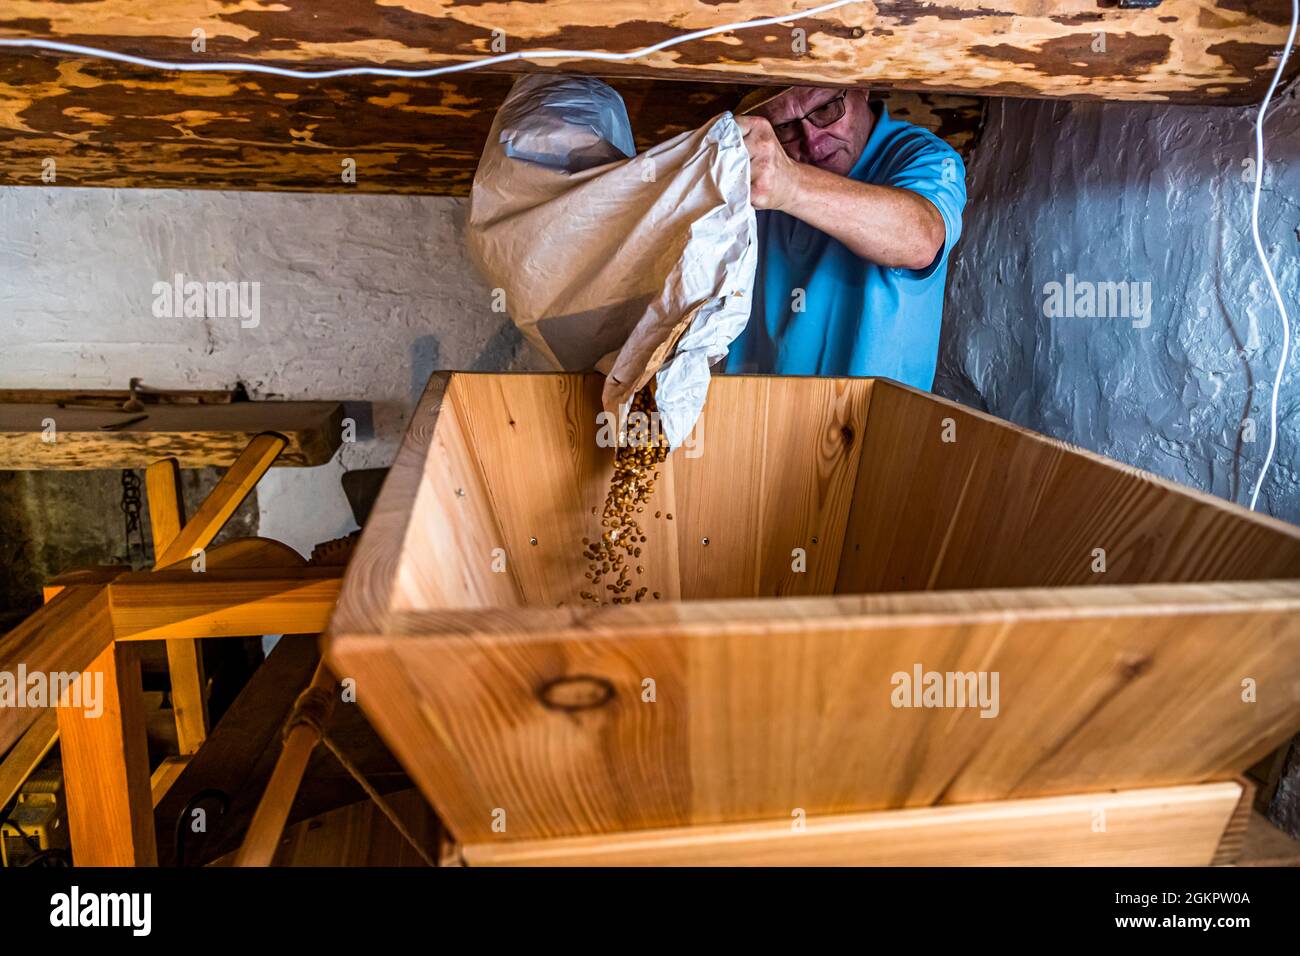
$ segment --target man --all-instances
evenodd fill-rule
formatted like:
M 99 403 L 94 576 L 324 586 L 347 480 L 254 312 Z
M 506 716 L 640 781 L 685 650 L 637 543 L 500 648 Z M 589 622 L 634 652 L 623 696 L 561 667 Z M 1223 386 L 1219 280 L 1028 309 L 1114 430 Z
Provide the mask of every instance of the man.
M 867 91 L 792 87 L 756 89 L 743 100 L 736 112 L 751 159 L 751 199 L 758 212 L 758 269 L 750 322 L 731 347 L 725 371 L 815 375 L 883 376 L 929 391 L 936 367 L 948 254 L 959 237 L 966 195 L 964 166 L 958 154 L 930 131 L 890 118 L 883 105 L 869 104 Z

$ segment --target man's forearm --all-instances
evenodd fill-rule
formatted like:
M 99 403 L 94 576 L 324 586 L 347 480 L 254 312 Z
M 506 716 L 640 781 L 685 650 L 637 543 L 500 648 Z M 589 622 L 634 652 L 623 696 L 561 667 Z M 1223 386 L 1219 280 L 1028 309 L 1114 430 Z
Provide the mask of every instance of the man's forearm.
M 945 225 L 936 207 L 923 197 L 907 189 L 863 183 L 805 164 L 793 164 L 795 182 L 791 198 L 780 207 L 783 211 L 836 238 L 861 258 L 885 267 L 922 269 L 930 265 L 945 242 Z

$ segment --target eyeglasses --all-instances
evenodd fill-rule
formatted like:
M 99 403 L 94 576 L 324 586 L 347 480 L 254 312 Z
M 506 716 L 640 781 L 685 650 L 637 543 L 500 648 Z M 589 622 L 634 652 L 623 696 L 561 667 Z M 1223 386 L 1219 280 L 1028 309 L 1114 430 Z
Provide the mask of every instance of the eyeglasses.
M 845 103 L 846 91 L 797 119 L 776 125 L 773 128 L 778 141 L 784 144 L 798 139 L 802 132 L 802 124 L 805 119 L 817 128 L 825 128 L 839 121 L 845 115 L 846 107 Z

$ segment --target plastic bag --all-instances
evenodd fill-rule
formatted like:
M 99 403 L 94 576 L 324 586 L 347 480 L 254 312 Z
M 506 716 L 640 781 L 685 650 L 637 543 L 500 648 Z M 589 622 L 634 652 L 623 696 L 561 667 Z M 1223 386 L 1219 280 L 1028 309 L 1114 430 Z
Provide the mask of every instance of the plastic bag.
M 756 221 L 749 197 L 749 162 L 741 131 L 730 112 L 635 156 L 629 120 L 621 98 L 607 83 L 588 77 L 529 75 L 516 82 L 496 117 L 473 183 L 467 229 L 470 254 L 490 284 L 504 291 L 506 309 L 522 332 L 559 370 L 598 369 L 607 375 L 602 398 L 605 410 L 620 417 L 633 394 L 655 376 L 660 428 L 676 449 L 692 431 L 707 394 L 710 365 L 721 359 L 749 319 L 756 262 Z

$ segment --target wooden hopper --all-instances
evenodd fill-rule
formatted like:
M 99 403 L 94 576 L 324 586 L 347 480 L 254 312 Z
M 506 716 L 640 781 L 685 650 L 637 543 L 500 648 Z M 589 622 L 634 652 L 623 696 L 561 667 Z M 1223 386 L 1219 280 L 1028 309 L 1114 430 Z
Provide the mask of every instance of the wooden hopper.
M 1065 862 L 1208 863 L 1241 796 L 1235 778 L 1300 726 L 1300 529 L 886 380 L 715 377 L 694 446 L 672 454 L 648 509 L 643 581 L 664 599 L 603 609 L 586 606 L 582 538 L 596 535 L 613 453 L 597 445 L 600 378 L 579 374 L 447 374 L 431 379 L 354 557 L 323 646 L 334 673 L 355 679 L 359 703 L 455 836 L 466 862 Z M 897 677 L 922 672 L 999 675 L 996 716 L 975 706 L 896 706 Z

